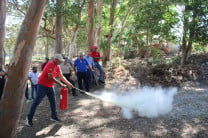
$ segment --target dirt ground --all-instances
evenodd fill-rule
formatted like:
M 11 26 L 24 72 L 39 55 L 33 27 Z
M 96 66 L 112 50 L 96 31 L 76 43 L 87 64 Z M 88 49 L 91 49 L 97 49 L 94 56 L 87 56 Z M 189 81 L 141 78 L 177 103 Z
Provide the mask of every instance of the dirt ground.
M 27 127 L 25 124 L 25 119 L 32 102 L 27 103 L 25 100 L 24 105 L 17 131 L 16 138 L 51 137 L 63 138 L 84 137 L 120 137 L 131 137 L 136 138 L 141 137 L 169 137 L 173 138 L 184 137 L 193 137 L 208 138 L 208 83 L 204 83 L 186 82 L 179 88 L 177 93 L 174 98 L 172 111 L 165 115 L 153 119 L 136 116 L 132 119 L 128 120 L 123 117 L 119 107 L 101 101 L 86 95 L 79 95 L 78 97 L 74 97 L 70 94 L 68 98 L 68 110 L 60 110 L 59 105 L 60 88 L 56 87 L 57 109 L 58 115 L 62 122 L 60 123 L 55 123 L 50 120 L 50 106 L 47 98 L 44 99 L 37 109 L 33 121 L 34 127 Z M 106 72 L 107 78 L 105 86 L 95 86 L 90 92 L 98 91 L 98 92 L 104 89 L 116 89 L 118 93 L 132 87 L 140 88 L 142 84 L 140 83 L 141 79 L 137 78 L 128 71 L 124 69 L 117 68 L 114 73 Z M 39 66 L 37 61 L 37 66 Z
M 172 111 L 166 115 L 151 119 L 138 116 L 130 120 L 125 119 L 123 118 L 119 107 L 103 102 L 91 97 L 84 95 L 76 97 L 69 95 L 68 106 L 68 110 L 60 110 L 59 105 L 59 88 L 56 88 L 57 100 L 57 104 L 58 114 L 62 121 L 61 123 L 55 123 L 50 120 L 50 108 L 49 103 L 46 97 L 39 106 L 37 110 L 33 120 L 34 126 L 30 127 L 25 126 L 25 118 L 31 104 L 31 103 L 24 102 L 24 106 L 17 132 L 17 138 L 50 137 L 58 137 L 62 138 L 75 137 L 136 137 L 192 137 L 208 138 L 208 86 L 198 84 L 198 85 L 193 87 L 187 86 L 180 88 L 177 94 L 174 99 Z M 102 89 L 102 86 L 97 86 L 98 91 Z M 109 82 L 105 87 L 112 87 Z M 121 85 L 118 82 L 116 85 L 117 86 Z M 115 86 L 115 82 L 113 85 Z

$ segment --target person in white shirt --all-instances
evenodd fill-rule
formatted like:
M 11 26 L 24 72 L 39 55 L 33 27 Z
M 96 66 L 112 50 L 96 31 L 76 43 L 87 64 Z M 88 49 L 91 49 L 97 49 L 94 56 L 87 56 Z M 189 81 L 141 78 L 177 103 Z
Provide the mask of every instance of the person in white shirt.
M 31 83 L 31 98 L 34 99 L 37 93 L 37 88 L 38 76 L 37 67 L 33 67 L 32 70 L 32 72 L 29 72 L 29 79 Z
M 94 68 L 94 61 L 92 57 L 91 58 L 91 53 L 92 52 L 88 51 L 86 56 L 83 57 L 87 60 L 87 61 L 89 65 L 93 70 Z M 87 69 L 87 76 L 88 80 L 87 78 L 88 82 L 89 88 L 91 87 L 92 76 L 92 72 L 89 68 L 88 66 Z
M 64 77 L 74 86 L 75 86 L 75 84 L 73 80 L 72 79 L 72 73 L 73 69 L 72 65 L 67 62 L 68 61 L 66 58 L 64 62 L 60 64 L 60 67 Z M 77 89 L 73 88 L 70 90 L 72 91 L 72 95 L 75 96 L 79 96 L 76 94 L 76 90 Z

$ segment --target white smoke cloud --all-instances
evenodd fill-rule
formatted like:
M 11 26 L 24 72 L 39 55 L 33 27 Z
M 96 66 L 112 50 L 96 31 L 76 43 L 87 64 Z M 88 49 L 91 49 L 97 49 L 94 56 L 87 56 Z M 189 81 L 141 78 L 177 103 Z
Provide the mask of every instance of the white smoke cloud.
M 159 116 L 160 115 L 164 115 L 171 111 L 172 109 L 173 98 L 174 96 L 177 92 L 177 88 L 172 87 L 170 88 L 152 87 L 144 87 L 140 89 L 131 89 L 131 91 L 127 91 L 122 94 L 115 93 L 117 92 L 115 91 L 104 91 L 100 94 L 96 94 L 88 93 L 88 94 L 101 100 L 118 106 L 122 108 L 123 116 L 128 119 L 134 118 L 133 117 L 132 111 L 133 112 L 137 114 L 142 117 L 154 118 Z

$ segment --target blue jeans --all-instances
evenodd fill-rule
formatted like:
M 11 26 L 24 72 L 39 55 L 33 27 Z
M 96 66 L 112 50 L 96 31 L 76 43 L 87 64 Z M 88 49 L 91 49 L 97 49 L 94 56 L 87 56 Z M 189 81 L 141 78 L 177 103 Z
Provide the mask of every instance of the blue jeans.
M 34 99 L 37 94 L 37 83 L 36 85 L 32 85 L 31 83 L 31 98 Z M 35 92 L 34 93 L 34 91 L 35 91 Z
M 35 113 L 37 107 L 41 102 L 43 98 L 47 95 L 48 98 L 50 103 L 51 111 L 51 116 L 52 118 L 56 118 L 57 117 L 56 106 L 56 101 L 54 88 L 52 86 L 51 88 L 42 86 L 43 85 L 38 84 L 37 87 L 37 94 L 35 98 L 36 99 L 34 99 L 29 112 L 27 116 L 29 120 L 32 120 Z
M 91 86 L 92 74 L 91 70 L 89 69 L 87 69 L 87 78 L 89 89 Z
M 100 62 L 94 62 L 95 64 L 95 68 L 96 66 L 95 71 L 95 77 L 96 75 L 96 70 L 98 67 L 99 72 L 100 70 L 100 75 L 99 80 L 105 81 L 104 80 L 104 73 L 103 69 L 99 63 Z

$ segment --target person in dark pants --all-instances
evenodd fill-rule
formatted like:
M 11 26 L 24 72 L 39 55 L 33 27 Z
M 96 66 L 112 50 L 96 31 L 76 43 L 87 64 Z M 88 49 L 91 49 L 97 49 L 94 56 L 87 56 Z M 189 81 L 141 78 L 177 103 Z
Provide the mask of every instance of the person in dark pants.
M 74 65 L 74 69 L 78 79 L 78 85 L 80 90 L 83 90 L 83 82 L 84 80 L 84 84 L 86 91 L 89 91 L 89 86 L 87 78 L 87 67 L 93 72 L 95 71 L 93 70 L 92 69 L 89 65 L 86 59 L 83 58 L 83 54 L 81 51 L 79 54 L 79 57 L 75 60 Z M 85 93 L 80 92 L 83 94 Z
M 71 83 L 67 81 L 67 80 L 63 75 L 60 69 L 60 66 L 59 66 L 63 60 L 63 58 L 61 54 L 54 54 L 54 60 L 48 62 L 43 71 L 38 79 L 37 94 L 31 106 L 28 114 L 26 118 L 26 125 L 31 126 L 33 125 L 32 120 L 35 113 L 37 107 L 41 102 L 43 98 L 47 95 L 48 98 L 50 103 L 51 111 L 51 119 L 49 119 L 56 122 L 60 122 L 61 120 L 57 117 L 56 106 L 56 101 L 54 87 L 53 89 L 54 83 L 58 84 L 58 85 L 63 88 L 67 85 L 70 89 L 71 88 L 73 87 Z M 59 77 L 66 85 L 65 85 L 56 79 L 56 76 L 60 76 Z
M 72 79 L 72 73 L 73 69 L 71 65 L 68 63 L 66 62 L 69 60 L 65 59 L 64 63 L 61 64 L 60 67 L 64 77 L 74 86 L 75 86 L 75 84 L 73 80 Z M 73 88 L 70 90 L 72 91 L 72 95 L 75 96 L 79 96 L 76 94 L 76 90 L 77 89 Z
M 2 64 L 0 64 L 0 100 L 2 96 L 5 83 L 5 72 L 2 67 Z
M 26 87 L 25 94 L 26 102 L 30 102 L 28 91 L 28 84 L 27 82 Z
M 84 56 L 84 59 L 86 59 L 90 67 L 94 70 L 94 62 L 92 56 L 91 58 L 91 53 L 89 50 L 86 56 Z M 92 73 L 93 74 L 89 68 L 87 68 L 87 76 L 88 80 L 89 88 L 91 88 L 92 77 Z

